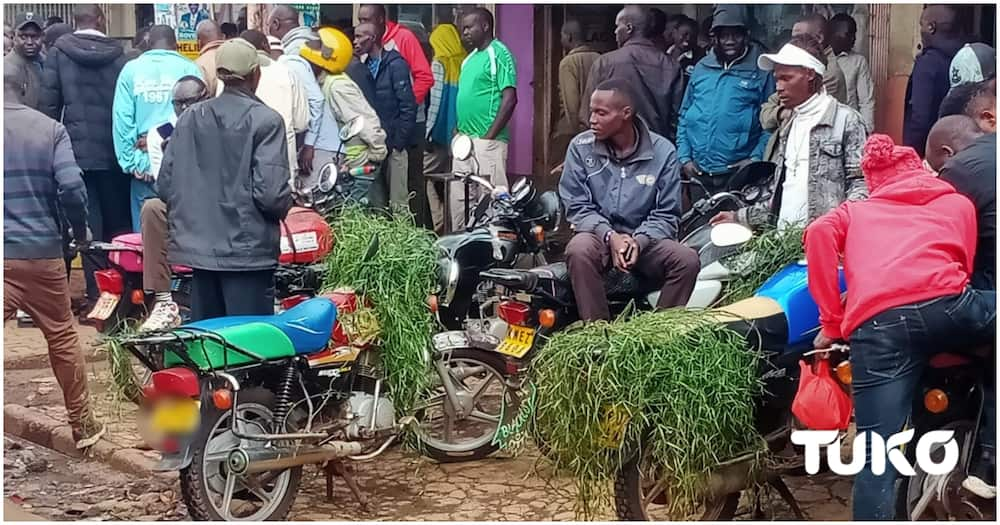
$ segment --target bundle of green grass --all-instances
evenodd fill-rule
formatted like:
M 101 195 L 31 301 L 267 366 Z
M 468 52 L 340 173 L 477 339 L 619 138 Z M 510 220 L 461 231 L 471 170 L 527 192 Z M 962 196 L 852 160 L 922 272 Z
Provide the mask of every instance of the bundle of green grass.
M 722 304 L 728 304 L 751 297 L 762 284 L 786 265 L 804 257 L 803 239 L 804 226 L 796 225 L 779 229 L 771 227 L 762 230 L 741 247 L 738 252 L 723 261 L 736 277 L 727 284 Z
M 762 449 L 763 443 L 754 430 L 754 401 L 761 391 L 757 365 L 758 355 L 747 349 L 743 338 L 706 313 L 676 309 L 590 324 L 552 336 L 532 366 L 532 379 L 539 392 L 534 431 L 558 471 L 571 474 L 576 479 L 578 512 L 589 518 L 609 501 L 611 479 L 642 443 L 660 467 L 672 513 L 683 516 L 701 500 L 709 474 L 723 461 Z
M 347 206 L 330 219 L 335 241 L 333 249 L 328 257 L 324 288 L 330 290 L 343 287 L 350 287 L 360 292 L 371 302 L 376 314 L 382 346 L 380 356 L 398 413 L 408 413 L 428 382 L 427 368 L 423 358 L 434 329 L 434 321 L 426 301 L 435 284 L 437 254 L 432 233 L 415 225 L 410 213 L 399 210 L 390 217 L 365 211 L 361 206 Z M 372 257 L 366 259 L 375 238 L 379 246 Z

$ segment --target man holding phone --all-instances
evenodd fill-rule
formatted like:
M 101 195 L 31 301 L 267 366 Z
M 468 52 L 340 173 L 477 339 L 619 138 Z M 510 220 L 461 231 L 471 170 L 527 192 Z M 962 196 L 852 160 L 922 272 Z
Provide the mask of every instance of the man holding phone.
M 680 216 L 681 194 L 680 170 L 675 147 L 667 139 L 652 132 L 644 121 L 635 115 L 633 99 L 628 84 L 621 79 L 609 79 L 599 84 L 590 99 L 590 130 L 575 136 L 568 150 L 559 187 L 559 194 L 575 233 L 565 252 L 580 318 L 586 320 L 610 319 L 609 306 L 604 292 L 603 275 L 611 265 L 623 272 L 636 271 L 646 279 L 663 284 L 657 308 L 669 308 L 686 304 L 695 285 L 700 264 L 697 253 L 676 241 Z

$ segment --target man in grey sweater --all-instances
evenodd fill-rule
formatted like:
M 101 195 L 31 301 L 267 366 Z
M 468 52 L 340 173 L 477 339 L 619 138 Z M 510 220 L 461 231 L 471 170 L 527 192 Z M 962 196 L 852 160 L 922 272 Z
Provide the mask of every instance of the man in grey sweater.
M 20 68 L 4 68 L 4 321 L 13 319 L 18 307 L 28 313 L 46 338 L 53 370 L 62 391 L 74 440 L 78 448 L 86 448 L 97 442 L 106 428 L 95 419 L 90 409 L 84 357 L 73 323 L 69 290 L 63 258 L 63 232 L 60 221 L 60 213 L 70 223 L 76 242 L 86 243 L 86 189 L 73 153 L 69 136 L 62 125 L 23 104 L 24 82 Z

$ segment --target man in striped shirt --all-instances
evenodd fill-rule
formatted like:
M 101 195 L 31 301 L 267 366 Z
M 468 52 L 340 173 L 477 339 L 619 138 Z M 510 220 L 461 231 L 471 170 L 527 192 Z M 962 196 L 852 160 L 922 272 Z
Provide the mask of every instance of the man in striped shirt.
M 63 233 L 59 217 L 60 213 L 70 223 L 76 242 L 86 243 L 86 189 L 73 153 L 69 135 L 61 124 L 23 104 L 24 84 L 20 68 L 4 68 L 4 321 L 13 319 L 18 308 L 27 312 L 45 336 L 54 373 L 62 391 L 74 440 L 78 448 L 86 448 L 97 442 L 105 430 L 90 410 L 84 357 L 74 326 L 63 258 Z

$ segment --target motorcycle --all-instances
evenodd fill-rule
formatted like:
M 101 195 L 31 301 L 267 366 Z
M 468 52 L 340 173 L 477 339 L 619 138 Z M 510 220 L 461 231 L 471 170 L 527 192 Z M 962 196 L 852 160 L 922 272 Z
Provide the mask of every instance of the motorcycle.
M 450 180 L 461 180 L 465 185 L 467 225 L 463 231 L 441 237 L 436 243 L 440 251 L 438 278 L 438 292 L 432 299 L 440 323 L 448 329 L 455 330 L 462 328 L 466 322 L 473 322 L 478 312 L 476 295 L 480 272 L 489 268 L 510 268 L 518 264 L 520 258 L 530 256 L 537 262 L 543 262 L 548 236 L 557 230 L 561 216 L 558 196 L 555 191 L 538 192 L 527 178 L 518 179 L 511 188 L 497 187 L 474 173 L 450 174 Z M 471 138 L 459 134 L 452 143 L 452 154 L 459 160 L 475 159 Z M 475 184 L 489 192 L 490 196 L 481 200 L 470 215 L 468 208 L 470 184 Z
M 344 289 L 305 301 L 276 316 L 240 316 L 203 320 L 166 332 L 148 334 L 127 339 L 123 345 L 153 371 L 151 384 L 145 388 L 140 428 L 146 442 L 162 453 L 159 470 L 180 472 L 182 495 L 193 520 L 285 520 L 295 499 L 305 464 L 326 464 L 328 495 L 334 474 L 342 476 L 363 505 L 365 501 L 345 465 L 374 460 L 400 438 L 405 429 L 414 429 L 419 449 L 430 457 L 451 460 L 481 457 L 495 450 L 490 430 L 495 426 L 504 402 L 517 404 L 516 399 L 492 399 L 489 386 L 503 375 L 493 361 L 428 351 L 423 356 L 431 383 L 409 415 L 397 417 L 376 337 L 357 337 L 357 320 L 346 322 L 348 316 L 360 313 L 367 303 L 362 292 Z M 446 429 L 444 439 L 431 434 L 435 413 L 463 412 L 472 425 Z M 473 435 L 478 421 L 488 422 L 485 435 Z M 370 263 L 377 249 L 377 237 L 363 260 Z

